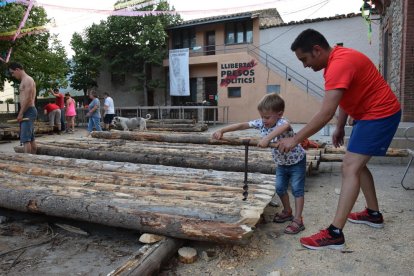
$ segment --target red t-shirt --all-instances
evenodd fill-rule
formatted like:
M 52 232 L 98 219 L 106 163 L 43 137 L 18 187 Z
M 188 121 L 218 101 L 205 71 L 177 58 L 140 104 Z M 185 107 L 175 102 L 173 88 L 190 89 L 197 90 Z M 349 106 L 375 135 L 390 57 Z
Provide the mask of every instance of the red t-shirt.
M 59 92 L 58 96 L 54 96 L 56 97 L 55 102 L 57 106 L 61 109 L 63 109 L 65 107 L 64 102 L 64 95 L 60 93 Z
M 48 111 L 46 112 L 49 113 L 54 110 L 59 109 L 60 109 L 59 106 L 53 103 L 51 103 L 47 104 L 44 108 L 44 110 Z
M 345 89 L 344 93 L 339 105 L 348 115 L 357 120 L 370 120 L 384 118 L 392 115 L 400 110 L 400 104 L 389 86 L 370 59 L 363 54 L 353 49 L 341 47 L 334 47 L 329 57 L 328 64 L 324 71 L 325 85 L 326 91 L 337 89 Z

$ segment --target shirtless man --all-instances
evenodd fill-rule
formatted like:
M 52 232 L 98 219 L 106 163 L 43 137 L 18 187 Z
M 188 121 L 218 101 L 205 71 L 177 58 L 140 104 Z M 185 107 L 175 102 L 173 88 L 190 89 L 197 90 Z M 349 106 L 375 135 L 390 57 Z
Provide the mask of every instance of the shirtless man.
M 11 76 L 20 81 L 19 92 L 20 109 L 16 120 L 20 123 L 20 141 L 24 147 L 24 153 L 28 153 L 35 154 L 37 149 L 34 134 L 34 123 L 36 119 L 37 115 L 37 109 L 35 108 L 36 86 L 33 78 L 28 75 L 21 64 L 13 62 L 8 67 Z M 30 120 L 23 120 L 23 118 L 27 118 Z

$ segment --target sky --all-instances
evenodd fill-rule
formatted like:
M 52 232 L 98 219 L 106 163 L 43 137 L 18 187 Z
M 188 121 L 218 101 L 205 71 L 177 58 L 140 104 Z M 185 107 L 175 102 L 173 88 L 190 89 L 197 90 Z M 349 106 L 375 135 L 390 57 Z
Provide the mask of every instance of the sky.
M 260 1 L 254 0 L 211 0 L 207 1 L 175 0 L 169 0 L 170 6 L 174 6 L 175 10 L 186 20 L 229 13 L 234 13 L 271 8 L 277 8 L 284 22 L 298 21 L 310 18 L 327 17 L 339 14 L 358 13 L 363 2 L 362 0 L 267 0 Z M 73 51 L 70 48 L 70 40 L 74 32 L 81 32 L 93 23 L 98 23 L 102 20 L 106 19 L 107 15 L 102 14 L 102 11 L 112 11 L 115 0 L 36 0 L 37 4 L 41 5 L 45 8 L 49 18 L 54 18 L 54 23 L 49 26 L 51 33 L 57 34 L 63 45 L 64 45 L 69 56 L 73 55 Z

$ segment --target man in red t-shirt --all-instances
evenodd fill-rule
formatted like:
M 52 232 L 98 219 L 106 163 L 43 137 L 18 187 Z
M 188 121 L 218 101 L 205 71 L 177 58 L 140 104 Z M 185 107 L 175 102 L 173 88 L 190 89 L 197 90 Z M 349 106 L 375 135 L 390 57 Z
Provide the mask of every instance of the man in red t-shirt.
M 49 103 L 45 106 L 44 107 L 44 114 L 47 115 L 48 115 L 49 121 L 50 126 L 52 126 L 55 132 L 59 134 L 60 134 L 61 128 L 61 110 L 58 105 L 57 105 L 53 103 Z
M 377 228 L 383 228 L 383 218 L 379 208 L 372 174 L 366 166 L 372 156 L 384 156 L 398 127 L 401 116 L 400 105 L 396 97 L 373 63 L 363 54 L 352 49 L 341 47 L 331 48 L 323 35 L 313 29 L 307 29 L 300 34 L 292 44 L 291 49 L 305 67 L 309 67 L 316 71 L 324 69 L 325 87 L 325 94 L 320 111 L 294 137 L 283 139 L 279 142 L 279 151 L 286 152 L 296 145 L 317 132 L 332 119 L 338 108 L 338 115 L 336 128 L 332 136 L 332 140 L 335 147 L 343 146 L 345 133 L 344 128 L 349 114 L 353 119 L 353 129 L 347 147 L 342 166 L 342 183 L 339 201 L 334 219 L 330 226 L 316 234 L 299 239 L 301 243 L 305 248 L 316 249 L 327 248 L 340 249 L 344 247 L 345 240 L 342 230 L 347 220 L 354 223 L 363 224 Z M 351 213 L 361 188 L 366 200 L 366 209 L 361 212 Z
M 65 112 L 64 107 L 65 109 L 65 104 L 64 95 L 58 91 L 60 90 L 56 88 L 51 91 L 51 93 L 56 97 L 55 100 L 55 104 L 60 107 L 61 113 L 61 130 L 64 131 L 65 129 Z

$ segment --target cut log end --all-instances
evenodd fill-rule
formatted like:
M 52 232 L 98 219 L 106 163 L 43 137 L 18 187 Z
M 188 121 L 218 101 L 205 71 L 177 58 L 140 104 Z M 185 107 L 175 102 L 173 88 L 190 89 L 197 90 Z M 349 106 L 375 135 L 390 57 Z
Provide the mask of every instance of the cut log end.
M 158 235 L 145 233 L 141 235 L 139 239 L 140 242 L 146 244 L 150 244 L 155 243 L 165 238 L 166 237 Z
M 190 264 L 196 261 L 197 257 L 197 252 L 194 248 L 188 247 L 183 247 L 178 250 L 179 257 L 179 261 L 186 264 Z

